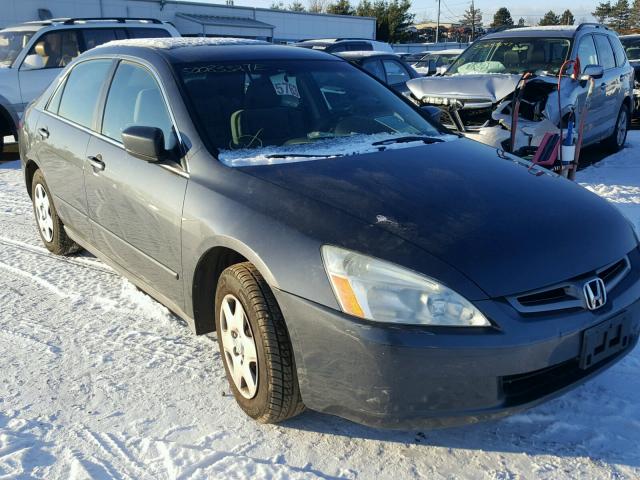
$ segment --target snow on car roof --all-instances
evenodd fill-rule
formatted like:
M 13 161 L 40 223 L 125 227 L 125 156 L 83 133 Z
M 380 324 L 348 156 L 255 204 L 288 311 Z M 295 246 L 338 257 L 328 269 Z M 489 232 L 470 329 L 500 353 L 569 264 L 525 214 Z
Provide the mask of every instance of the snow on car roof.
M 187 47 L 210 46 L 252 45 L 271 45 L 266 41 L 228 37 L 169 37 L 167 38 L 149 38 L 129 39 L 110 41 L 95 48 L 100 48 L 118 46 L 141 47 L 168 50 Z

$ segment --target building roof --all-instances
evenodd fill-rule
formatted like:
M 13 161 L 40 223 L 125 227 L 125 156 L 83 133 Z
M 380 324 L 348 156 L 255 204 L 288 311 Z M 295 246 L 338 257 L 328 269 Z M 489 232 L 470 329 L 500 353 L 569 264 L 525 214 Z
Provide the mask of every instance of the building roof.
M 247 17 L 217 16 L 213 15 L 186 13 L 178 12 L 175 16 L 204 25 L 237 27 L 254 28 L 265 28 L 273 30 L 276 26 Z

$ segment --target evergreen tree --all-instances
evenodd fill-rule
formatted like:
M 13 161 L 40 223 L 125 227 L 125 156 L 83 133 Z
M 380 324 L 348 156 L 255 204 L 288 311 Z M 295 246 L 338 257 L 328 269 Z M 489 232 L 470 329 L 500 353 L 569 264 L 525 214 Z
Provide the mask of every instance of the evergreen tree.
M 640 30 L 640 0 L 634 0 L 633 6 L 631 8 L 631 14 L 629 20 L 631 30 L 636 30 L 636 31 Z
M 506 7 L 502 7 L 495 13 L 493 22 L 490 26 L 494 28 L 507 27 L 512 27 L 514 24 L 510 11 Z
M 361 0 L 358 4 L 356 8 L 356 15 L 361 16 L 373 16 L 373 7 L 370 1 L 368 0 Z
M 560 24 L 563 25 L 573 25 L 575 24 L 575 20 L 574 16 L 571 11 L 568 9 L 563 12 L 563 13 L 560 20 Z
M 270 4 L 270 9 L 275 10 L 283 10 L 285 9 L 284 2 L 282 1 L 273 1 L 271 5 Z
M 414 22 L 414 14 L 409 13 L 411 6 L 410 0 L 376 0 L 372 4 L 370 0 L 361 0 L 355 10 L 355 14 L 359 16 L 364 16 L 375 17 L 377 22 L 376 27 L 376 39 L 392 43 L 401 42 L 412 40 L 415 35 L 411 28 Z
M 613 8 L 612 7 L 610 1 L 602 2 L 597 6 L 595 10 L 592 14 L 599 22 L 597 23 L 606 24 L 608 19 L 612 13 Z
M 289 6 L 288 8 L 290 11 L 299 12 L 304 12 L 305 8 L 303 4 L 298 0 L 294 0 Z
M 630 29 L 630 23 L 631 11 L 628 0 L 619 0 L 612 6 L 612 10 L 610 16 L 609 26 L 619 33 L 624 33 Z
M 326 11 L 327 13 L 341 15 L 354 15 L 355 11 L 348 0 L 336 0 L 335 3 L 331 3 L 327 6 Z
M 522 28 L 526 26 L 526 22 L 524 18 L 521 17 L 518 21 L 517 27 L 520 28 Z
M 551 10 L 545 14 L 539 22 L 539 26 L 559 25 L 561 20 L 560 17 Z

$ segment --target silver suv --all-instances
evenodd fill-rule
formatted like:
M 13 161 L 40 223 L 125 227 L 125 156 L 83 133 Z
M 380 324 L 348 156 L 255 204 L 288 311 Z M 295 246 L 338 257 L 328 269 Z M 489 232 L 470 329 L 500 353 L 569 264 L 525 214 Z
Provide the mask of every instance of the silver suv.
M 407 84 L 416 100 L 423 105 L 435 105 L 443 110 L 443 121 L 471 138 L 497 147 L 510 145 L 514 92 L 526 73 L 529 79 L 520 94 L 519 115 L 515 138 L 517 147 L 538 146 L 546 132 L 554 133 L 566 125 L 568 117 L 574 114 L 579 120 L 592 79 L 595 83 L 585 120 L 584 145 L 602 142 L 615 151 L 624 147 L 629 121 L 633 112 L 634 71 L 615 32 L 599 24 L 582 24 L 577 26 L 536 27 L 513 29 L 485 36 L 468 47 L 447 70 L 444 75 L 411 80 Z M 580 71 L 573 70 L 579 58 Z
M 0 153 L 2 149 L 4 136 L 16 136 L 19 121 L 26 105 L 41 94 L 66 65 L 81 53 L 103 43 L 116 39 L 137 38 L 175 37 L 180 35 L 174 27 L 156 19 L 110 18 L 67 18 L 30 22 L 0 30 Z

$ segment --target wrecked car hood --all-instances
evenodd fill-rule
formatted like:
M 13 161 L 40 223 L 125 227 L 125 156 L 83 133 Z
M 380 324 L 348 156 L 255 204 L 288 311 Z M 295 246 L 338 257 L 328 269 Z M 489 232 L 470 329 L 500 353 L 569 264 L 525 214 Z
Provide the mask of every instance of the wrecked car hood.
M 240 168 L 245 173 L 317 201 L 376 227 L 357 233 L 357 249 L 381 241 L 380 228 L 420 248 L 426 253 L 453 267 L 493 297 L 524 292 L 575 277 L 618 260 L 637 245 L 630 226 L 613 206 L 580 186 L 550 173 L 535 176 L 524 161 L 499 158 L 494 149 L 466 139 L 453 141 L 397 150 L 313 161 Z M 346 226 L 336 226 L 337 231 L 346 231 Z M 297 208 L 302 209 L 305 202 L 299 202 Z M 431 270 L 421 272 L 434 275 Z
M 474 74 L 470 75 L 458 75 L 412 79 L 406 84 L 416 98 L 421 99 L 425 96 L 445 96 L 451 98 L 460 98 L 489 99 L 494 103 L 513 93 L 521 77 L 520 75 L 502 74 Z

